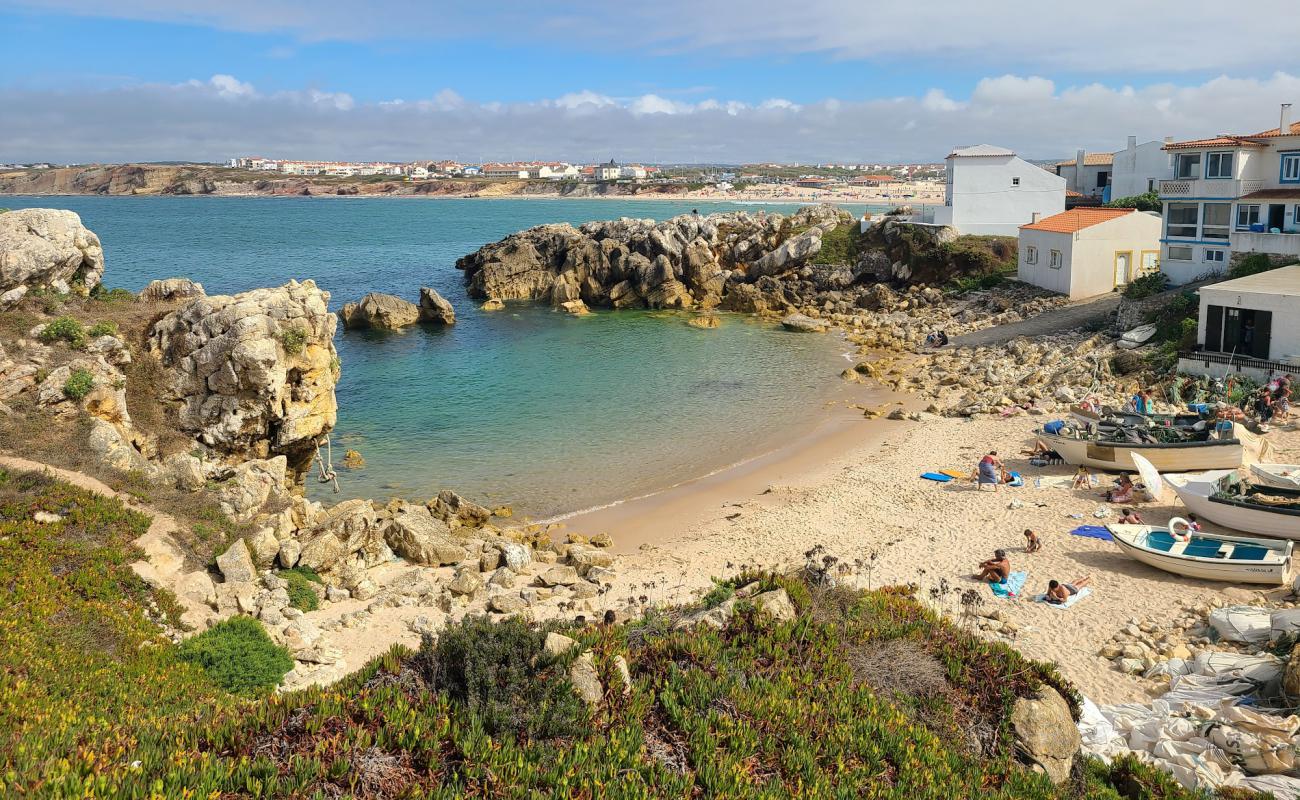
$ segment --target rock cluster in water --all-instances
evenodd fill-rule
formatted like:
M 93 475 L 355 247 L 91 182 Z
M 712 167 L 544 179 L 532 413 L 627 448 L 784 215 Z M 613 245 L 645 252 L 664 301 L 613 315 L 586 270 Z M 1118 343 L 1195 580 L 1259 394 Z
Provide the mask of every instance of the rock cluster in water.
M 429 287 L 421 287 L 418 305 L 391 294 L 369 293 L 360 302 L 345 304 L 340 310 L 339 315 L 346 329 L 360 329 L 395 330 L 421 322 L 449 325 L 456 323 L 454 307 L 435 290 Z

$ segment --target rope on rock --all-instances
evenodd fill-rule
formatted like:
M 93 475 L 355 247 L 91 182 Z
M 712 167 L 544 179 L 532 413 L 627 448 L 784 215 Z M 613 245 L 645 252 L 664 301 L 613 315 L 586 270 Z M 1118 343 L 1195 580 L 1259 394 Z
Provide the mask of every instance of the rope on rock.
M 332 483 L 334 493 L 340 493 L 341 489 L 338 482 L 336 473 L 332 466 L 332 444 L 329 436 L 327 433 L 324 437 L 327 454 L 323 456 L 321 450 L 321 443 L 319 438 L 316 443 L 316 459 L 319 469 L 318 482 L 323 483 Z

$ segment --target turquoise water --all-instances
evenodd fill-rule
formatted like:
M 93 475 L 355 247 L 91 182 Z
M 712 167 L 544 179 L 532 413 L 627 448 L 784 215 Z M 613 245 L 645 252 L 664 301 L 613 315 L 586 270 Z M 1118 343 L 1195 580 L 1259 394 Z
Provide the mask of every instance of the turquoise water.
M 229 293 L 309 277 L 332 293 L 332 309 L 374 290 L 416 299 L 420 285 L 431 285 L 456 306 L 458 323 L 450 328 L 415 327 L 396 333 L 340 332 L 336 343 L 342 365 L 339 421 L 334 438 L 336 464 L 346 446 L 360 450 L 368 464 L 361 470 L 338 469 L 344 496 L 425 498 L 449 487 L 483 502 L 513 504 L 520 512 L 542 516 L 577 510 L 652 491 L 697 476 L 762 451 L 824 399 L 844 363 L 836 338 L 786 333 L 776 326 L 726 314 L 720 329 L 698 330 L 685 325 L 683 315 L 663 312 L 601 312 L 579 319 L 531 305 L 510 304 L 505 312 L 482 313 L 466 295 L 455 259 L 517 230 L 547 222 L 579 222 L 623 216 L 650 217 L 741 208 L 737 204 L 599 200 L 488 200 L 256 198 L 3 197 L 0 206 L 70 208 L 101 238 L 106 254 L 106 284 L 137 290 L 153 278 L 184 275 L 201 281 L 209 293 Z M 339 499 L 313 483 L 313 497 Z

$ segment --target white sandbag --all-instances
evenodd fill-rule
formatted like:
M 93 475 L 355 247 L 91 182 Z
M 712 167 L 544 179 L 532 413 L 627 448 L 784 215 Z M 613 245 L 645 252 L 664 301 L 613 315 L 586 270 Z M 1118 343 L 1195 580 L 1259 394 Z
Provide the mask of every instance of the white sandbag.
M 1257 643 L 1268 641 L 1271 630 L 1271 615 L 1267 610 L 1256 606 L 1241 605 L 1214 609 L 1209 616 L 1209 624 L 1221 640 L 1234 642 Z
M 1190 674 L 1195 666 L 1193 662 L 1180 658 L 1172 658 L 1166 661 L 1156 663 L 1143 675 L 1147 678 L 1171 677 Z
M 1249 655 L 1215 651 L 1205 651 L 1198 655 L 1193 661 L 1193 673 L 1205 676 L 1223 676 L 1238 677 L 1264 684 L 1281 678 L 1285 663 L 1278 657 L 1264 653 Z
M 1300 797 L 1300 778 L 1278 775 L 1242 776 L 1238 773 L 1233 781 L 1224 785 L 1243 788 L 1262 793 L 1271 793 L 1280 800 Z
M 1295 636 L 1300 635 L 1300 609 L 1282 609 L 1271 612 L 1270 640 L 1275 641 L 1285 635 Z
M 1082 748 L 1085 752 L 1099 757 L 1108 762 L 1107 756 L 1115 745 L 1123 745 L 1123 740 L 1117 733 L 1111 722 L 1092 700 L 1083 695 L 1080 707 L 1080 717 L 1077 724 L 1081 736 Z

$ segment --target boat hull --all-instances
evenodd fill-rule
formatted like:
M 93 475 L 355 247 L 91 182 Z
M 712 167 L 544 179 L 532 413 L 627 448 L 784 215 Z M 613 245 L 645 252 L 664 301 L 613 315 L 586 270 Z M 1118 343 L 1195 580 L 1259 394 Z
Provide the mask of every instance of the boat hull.
M 1251 464 L 1251 478 L 1261 485 L 1294 490 L 1300 490 L 1300 464 Z
M 1300 516 L 1283 511 L 1245 507 L 1241 505 L 1217 502 L 1213 498 L 1218 484 L 1166 475 L 1165 479 L 1173 488 L 1184 505 L 1199 517 L 1226 527 L 1252 534 L 1257 534 L 1293 540 L 1300 540 Z
M 1289 542 L 1280 547 L 1276 543 L 1242 537 L 1220 536 L 1202 536 L 1210 539 L 1265 548 L 1276 555 L 1265 561 L 1211 559 L 1169 554 L 1139 544 L 1143 534 L 1152 529 L 1148 526 L 1132 525 L 1116 525 L 1108 527 L 1118 548 L 1129 557 L 1163 571 L 1192 578 L 1233 583 L 1280 585 L 1286 584 L 1290 564 L 1291 546 Z
M 1038 436 L 1044 444 L 1058 452 L 1067 463 L 1112 471 L 1135 471 L 1137 467 L 1131 455 L 1137 453 L 1148 459 L 1159 472 L 1188 472 L 1215 469 L 1235 469 L 1241 466 L 1247 454 L 1241 440 L 1232 439 L 1180 444 L 1143 444 L 1116 442 L 1099 442 L 1066 437 L 1039 431 Z

